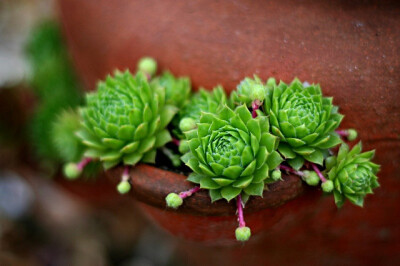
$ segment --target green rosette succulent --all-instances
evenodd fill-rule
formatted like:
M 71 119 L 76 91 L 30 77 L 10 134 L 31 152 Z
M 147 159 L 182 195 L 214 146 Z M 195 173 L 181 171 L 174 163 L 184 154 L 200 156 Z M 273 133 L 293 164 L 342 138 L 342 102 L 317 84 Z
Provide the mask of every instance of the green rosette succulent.
M 303 166 L 305 160 L 321 165 L 328 149 L 340 144 L 342 139 L 334 131 L 340 124 L 344 116 L 338 113 L 338 108 L 332 104 L 332 97 L 322 97 L 321 88 L 317 83 L 306 87 L 296 78 L 289 86 L 281 81 L 278 85 L 268 86 L 267 91 L 267 96 L 264 102 L 264 110 L 269 117 L 272 133 L 280 138 L 279 151 L 287 160 L 292 167 L 298 170 Z
M 347 144 L 343 143 L 340 148 L 337 157 L 331 157 L 330 163 L 327 167 L 328 178 L 333 182 L 334 186 L 333 191 L 336 205 L 341 208 L 346 198 L 354 204 L 362 207 L 367 194 L 373 194 L 372 188 L 380 187 L 376 175 L 379 170 L 380 166 L 370 161 L 374 156 L 375 152 L 374 150 L 362 153 L 362 145 L 360 141 L 358 144 L 354 146 L 352 150 L 349 150 L 349 146 Z
M 223 199 L 230 200 L 241 194 L 245 202 L 250 195 L 262 196 L 265 185 L 268 181 L 273 181 L 270 177 L 270 171 L 275 169 L 283 160 L 276 150 L 279 141 L 277 137 L 269 133 L 269 123 L 266 116 L 260 116 L 253 118 L 247 107 L 243 105 L 238 107 L 234 110 L 225 105 L 218 113 L 202 113 L 197 128 L 185 132 L 190 150 L 182 157 L 182 161 L 194 171 L 189 175 L 188 180 L 199 184 L 201 188 L 209 190 L 212 201 Z
M 171 136 L 166 127 L 177 112 L 177 107 L 165 104 L 165 89 L 161 87 L 155 88 L 150 86 L 144 74 L 140 72 L 133 76 L 127 71 L 123 73 L 116 71 L 114 77 L 108 76 L 105 81 L 98 84 L 97 92 L 87 94 L 85 107 L 81 109 L 81 115 L 83 119 L 82 129 L 76 133 L 86 147 L 84 156 L 101 160 L 104 168 L 108 169 L 122 162 L 126 165 L 134 165 L 140 161 L 153 163 L 155 159 L 156 149 L 164 145 L 171 140 Z
M 187 104 L 191 91 L 191 80 L 187 77 L 181 77 L 177 78 L 172 74 L 168 71 L 165 71 L 162 75 L 155 78 L 151 81 L 151 86 L 159 86 L 165 88 L 166 100 L 166 104 L 173 105 L 179 108 L 181 108 Z
M 239 105 L 244 104 L 249 107 L 251 107 L 253 102 L 256 100 L 263 102 L 265 98 L 267 90 L 267 84 L 264 84 L 262 80 L 255 74 L 253 79 L 247 77 L 240 82 L 235 91 L 232 91 L 230 98 L 231 103 L 235 106 Z M 268 81 L 270 83 L 274 80 L 272 79 Z

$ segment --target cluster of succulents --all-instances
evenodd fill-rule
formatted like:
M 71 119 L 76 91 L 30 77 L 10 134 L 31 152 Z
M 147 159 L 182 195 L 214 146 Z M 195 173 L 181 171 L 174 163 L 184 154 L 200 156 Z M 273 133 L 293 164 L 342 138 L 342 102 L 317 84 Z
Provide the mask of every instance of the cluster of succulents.
M 244 79 L 228 97 L 220 85 L 209 91 L 201 89 L 193 94 L 189 77 L 176 78 L 169 71 L 157 76 L 157 64 L 152 58 L 144 58 L 139 62 L 136 74 L 116 71 L 113 77 L 108 76 L 104 82 L 100 82 L 96 91 L 86 94 L 86 104 L 79 109 L 79 115 L 73 115 L 80 122 L 64 129 L 75 132 L 70 142 L 77 146 L 66 158 L 76 161 L 65 165 L 65 174 L 73 178 L 78 176 L 89 161 L 100 161 L 105 169 L 121 165 L 126 168 L 117 189 L 121 193 L 127 193 L 130 189 L 128 167 L 133 167 L 140 162 L 154 163 L 159 150 L 172 160 L 174 166 L 179 167 L 179 158 L 191 171 L 187 179 L 195 185 L 191 190 L 171 193 L 166 197 L 166 206 L 176 209 L 184 203 L 184 199 L 201 190 L 208 191 L 211 201 L 224 200 L 228 202 L 235 200 L 238 211 L 239 225 L 235 233 L 237 241 L 247 241 L 252 233 L 244 221 L 243 209 L 250 197 L 261 196 L 268 192 L 268 184 L 282 181 L 282 171 L 298 175 L 308 185 L 321 187 L 322 191 L 333 194 L 338 207 L 342 206 L 346 198 L 354 204 L 362 206 L 365 196 L 378 186 L 376 174 L 380 167 L 371 162 L 374 151 L 361 153 L 361 142 L 351 150 L 343 140 L 353 141 L 357 136 L 356 130 L 337 130 L 343 118 L 331 98 L 323 96 L 319 85 L 304 83 L 295 78 L 289 85 L 271 78 L 265 82 L 258 77 Z M 337 156 L 332 149 L 342 143 Z M 80 163 L 75 160 L 77 152 L 82 156 Z M 174 149 L 167 148 L 170 142 L 174 145 Z

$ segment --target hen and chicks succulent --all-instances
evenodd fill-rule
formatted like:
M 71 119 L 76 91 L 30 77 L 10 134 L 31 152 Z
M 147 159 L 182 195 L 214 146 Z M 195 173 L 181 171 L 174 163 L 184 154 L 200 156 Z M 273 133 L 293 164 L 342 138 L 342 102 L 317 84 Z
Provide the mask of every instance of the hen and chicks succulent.
M 299 176 L 309 185 L 320 186 L 324 192 L 333 193 L 337 206 L 341 207 L 346 197 L 352 203 L 361 206 L 366 195 L 379 185 L 376 176 L 379 166 L 371 162 L 374 151 L 361 153 L 361 143 L 350 150 L 341 137 L 353 140 L 358 136 L 355 130 L 334 131 L 340 126 L 343 116 L 333 104 L 333 98 L 323 96 L 319 84 L 305 85 L 295 78 L 289 85 L 271 78 L 266 83 L 258 77 L 244 79 L 229 98 L 221 86 L 215 87 L 212 91 L 200 90 L 192 95 L 190 78 L 176 78 L 169 71 L 155 77 L 157 65 L 153 59 L 145 58 L 139 62 L 137 74 L 132 75 L 129 71 L 116 73 L 98 85 L 97 91 L 86 95 L 86 104 L 80 110 L 80 124 L 76 134 L 83 148 L 83 161 L 77 164 L 67 164 L 66 176 L 79 174 L 87 161 L 94 160 L 100 161 L 106 170 L 119 164 L 126 167 L 117 190 L 125 194 L 130 190 L 129 176 L 126 166 L 133 166 L 140 162 L 154 163 L 159 148 L 176 163 L 177 151 L 181 153 L 181 159 L 192 172 L 186 179 L 196 185 L 191 190 L 179 193 L 170 193 L 166 198 L 166 205 L 175 209 L 184 203 L 184 199 L 201 190 L 208 191 L 211 201 L 236 199 L 239 225 L 235 233 L 237 241 L 248 241 L 252 232 L 244 221 L 243 209 L 250 196 L 263 196 L 269 183 L 278 182 L 282 179 L 282 170 Z M 332 156 L 331 148 L 342 144 L 337 156 Z M 172 141 L 177 145 L 174 151 L 167 149 L 165 145 Z

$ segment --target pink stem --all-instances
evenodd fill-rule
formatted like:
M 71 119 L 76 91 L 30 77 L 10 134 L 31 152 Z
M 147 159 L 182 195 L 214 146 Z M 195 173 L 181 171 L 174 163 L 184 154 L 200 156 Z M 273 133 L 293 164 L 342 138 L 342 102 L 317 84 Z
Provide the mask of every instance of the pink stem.
M 317 174 L 323 183 L 327 181 L 326 179 L 318 168 L 314 163 L 311 163 L 311 167 L 312 166 L 314 170 Z
M 129 166 L 125 166 L 123 172 L 123 174 L 121 175 L 125 176 L 129 176 Z
M 200 188 L 201 187 L 198 186 L 194 187 L 191 189 L 190 190 L 179 193 L 179 197 L 182 199 L 184 199 L 190 196 L 200 190 Z
M 243 205 L 241 196 L 240 193 L 237 197 L 237 207 L 238 217 L 239 227 L 245 227 L 246 225 L 244 220 L 243 209 Z
M 77 168 L 81 171 L 85 168 L 86 165 L 90 163 L 93 159 L 91 158 L 84 158 L 77 164 Z
M 180 141 L 177 139 L 176 138 L 172 138 L 172 142 L 177 146 L 181 145 L 180 144 Z
M 257 112 L 256 112 L 259 108 L 261 103 L 257 100 L 256 100 L 252 102 L 252 118 L 256 118 L 257 116 Z
M 151 79 L 151 75 L 149 73 L 145 72 L 146 77 L 149 82 Z
M 284 165 L 280 165 L 279 168 L 282 170 L 286 171 L 290 173 L 292 173 L 299 176 L 304 176 L 304 173 L 300 171 L 298 171 L 290 167 Z
M 335 132 L 342 137 L 347 137 L 348 135 L 348 131 L 346 130 L 336 130 Z

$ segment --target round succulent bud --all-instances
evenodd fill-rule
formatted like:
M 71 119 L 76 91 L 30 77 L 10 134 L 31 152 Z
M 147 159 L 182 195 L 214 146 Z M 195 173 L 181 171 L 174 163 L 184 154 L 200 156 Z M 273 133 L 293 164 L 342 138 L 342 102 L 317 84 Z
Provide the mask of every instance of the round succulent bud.
M 320 180 L 316 172 L 315 171 L 311 171 L 305 170 L 304 169 L 302 178 L 308 185 L 313 186 L 317 186 L 319 184 Z
M 305 160 L 321 165 L 323 164 L 324 155 L 324 151 L 341 143 L 341 137 L 334 131 L 340 124 L 344 116 L 338 113 L 338 108 L 332 105 L 332 98 L 323 97 L 320 86 L 313 84 L 305 88 L 297 78 L 290 85 L 280 82 L 278 86 L 271 87 L 267 87 L 267 95 L 264 104 L 264 110 L 268 116 L 271 124 L 271 132 L 280 138 L 279 151 L 287 160 L 291 167 L 298 170 L 303 166 Z
M 187 117 L 181 120 L 179 124 L 179 127 L 182 132 L 188 131 L 196 128 L 197 126 L 196 122 L 193 118 Z
M 181 140 L 179 144 L 179 152 L 182 154 L 184 154 L 190 151 L 189 144 L 188 146 L 188 141 L 186 140 Z
M 140 59 L 137 66 L 138 70 L 138 71 L 142 71 L 147 74 L 151 75 L 151 76 L 155 74 L 157 70 L 157 63 L 153 58 L 149 57 L 144 57 Z
M 243 242 L 248 241 L 251 236 L 251 231 L 249 227 L 243 226 L 245 227 L 239 227 L 235 230 L 235 234 L 237 241 L 239 241 Z
M 356 139 L 358 135 L 357 131 L 354 129 L 348 129 L 347 132 L 348 136 L 347 134 L 347 139 L 350 141 L 352 141 Z
M 277 181 L 280 180 L 282 175 L 280 170 L 274 170 L 272 173 L 271 177 L 273 181 Z
M 330 169 L 336 164 L 336 157 L 334 156 L 330 156 L 326 158 L 325 161 L 325 168 L 329 170 Z
M 78 167 L 76 163 L 66 163 L 68 164 L 64 165 L 63 171 L 65 176 L 69 179 L 76 179 L 81 173 L 82 172 Z
M 191 91 L 191 80 L 187 77 L 181 77 L 177 78 L 172 74 L 168 71 L 164 71 L 163 74 L 155 78 L 151 82 L 151 86 L 165 88 L 166 103 L 180 108 L 184 107 L 188 103 Z
M 117 185 L 117 189 L 120 194 L 125 194 L 129 192 L 131 188 L 131 186 L 129 182 L 130 181 L 122 181 Z
M 265 97 L 265 86 L 261 84 L 256 84 L 258 85 L 254 85 L 253 89 L 252 89 L 250 97 L 253 101 L 255 100 L 259 100 L 260 102 L 264 101 Z
M 183 204 L 183 200 L 178 194 L 174 193 L 169 193 L 166 198 L 166 202 L 167 206 L 171 208 L 176 209 Z
M 334 185 L 332 181 L 331 180 L 327 180 L 321 184 L 322 189 L 323 191 L 328 193 L 333 191 L 334 187 Z
M 134 77 L 127 71 L 123 73 L 117 71 L 114 77 L 107 77 L 106 81 L 99 83 L 97 92 L 87 94 L 86 98 L 87 102 L 85 107 L 80 110 L 83 120 L 82 126 L 77 135 L 86 147 L 84 157 L 98 158 L 106 170 L 122 162 L 126 165 L 134 165 L 140 161 L 154 163 L 156 153 L 156 149 L 163 146 L 172 139 L 170 134 L 166 127 L 177 111 L 177 107 L 165 104 L 165 92 L 164 88 L 156 89 L 150 86 L 145 76 L 140 72 Z
M 266 94 L 266 86 L 258 76 L 254 75 L 254 79 L 247 77 L 241 81 L 236 90 L 231 93 L 231 101 L 234 106 L 238 106 L 239 105 L 244 104 L 249 107 L 251 107 L 253 101 L 257 100 L 261 102 L 264 101 Z
M 267 116 L 259 116 L 253 119 L 248 107 L 242 105 L 233 110 L 226 106 L 217 114 L 203 113 L 196 129 L 185 133 L 188 140 L 190 151 L 182 157 L 182 161 L 194 171 L 189 175 L 188 180 L 199 184 L 201 188 L 209 190 L 212 201 L 223 198 L 229 201 L 242 193 L 242 197 L 251 196 L 262 196 L 266 182 L 272 182 L 270 174 L 283 160 L 276 150 L 279 139 L 269 133 L 269 125 Z
M 348 145 L 343 143 L 340 148 L 336 160 L 336 164 L 328 171 L 328 178 L 333 182 L 334 186 L 333 192 L 335 198 L 335 202 L 338 207 L 342 206 L 346 198 L 355 205 L 363 206 L 364 199 L 367 194 L 373 193 L 373 189 L 379 186 L 376 174 L 379 170 L 380 166 L 371 162 L 375 152 L 371 151 L 361 153 L 362 149 L 361 141 L 357 144 L 350 151 Z

